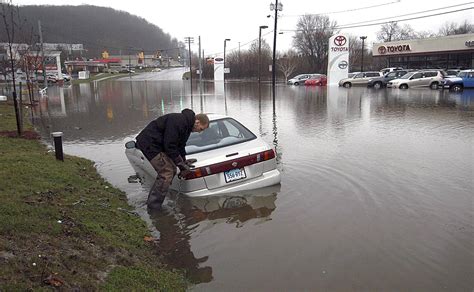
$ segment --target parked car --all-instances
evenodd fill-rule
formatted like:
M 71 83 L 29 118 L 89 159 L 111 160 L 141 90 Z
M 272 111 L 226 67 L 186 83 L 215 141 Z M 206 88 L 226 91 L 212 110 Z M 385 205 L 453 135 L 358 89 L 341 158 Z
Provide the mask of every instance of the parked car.
M 380 77 L 376 77 L 368 80 L 367 87 L 372 87 L 376 89 L 379 89 L 387 86 L 387 83 L 392 80 L 399 78 L 409 72 L 406 70 L 399 70 L 397 71 L 392 71 L 387 73 Z
M 71 76 L 70 75 L 66 73 L 62 73 L 63 80 L 66 81 L 70 81 L 71 80 Z
M 292 78 L 287 81 L 287 84 L 294 85 L 303 85 L 307 79 L 308 80 L 312 75 L 313 74 L 301 74 Z
M 355 72 L 349 72 L 348 74 L 348 78 L 351 78 L 357 74 L 361 72 L 357 71 Z
M 59 79 L 57 75 L 53 73 L 47 73 L 46 75 L 46 79 L 48 83 L 55 83 L 59 81 Z M 36 79 L 38 82 L 43 83 L 44 83 L 44 78 L 42 74 L 37 74 Z
M 306 80 L 304 84 L 307 85 L 322 86 L 326 86 L 327 84 L 327 76 L 323 74 L 313 74 L 310 78 Z
M 161 69 L 159 68 L 154 68 L 154 70 L 153 68 L 151 72 L 161 72 Z
M 445 78 L 456 77 L 457 77 L 457 74 L 462 70 L 458 69 L 448 69 L 444 71 L 446 72 L 446 74 Z
M 221 115 L 209 114 L 209 128 L 200 133 L 194 132 L 189 137 L 186 147 L 187 159 L 193 158 L 197 160 L 195 166 L 185 178 L 175 177 L 170 188 L 193 197 L 233 192 L 265 187 L 281 183 L 280 173 L 276 166 L 276 155 L 274 150 L 260 138 L 256 137 L 253 133 L 233 118 Z M 140 150 L 136 148 L 134 141 L 128 141 L 126 145 L 126 155 L 132 166 L 141 168 L 152 177 L 156 177 L 156 172 Z
M 457 92 L 461 91 L 465 88 L 474 88 L 474 70 L 470 69 L 472 70 L 466 70 L 460 71 L 457 76 L 458 77 L 445 78 L 442 82 L 440 86 L 440 87 L 444 89 L 448 89 L 452 91 Z
M 419 71 L 409 72 L 403 76 L 398 79 L 395 79 L 388 82 L 387 87 L 392 88 L 398 88 L 403 89 L 421 87 L 429 87 L 432 89 L 437 89 L 446 74 L 443 70 L 423 70 Z
M 348 88 L 352 86 L 358 86 L 356 85 L 362 86 L 366 86 L 368 82 L 371 78 L 378 77 L 382 76 L 382 73 L 375 71 L 371 71 L 367 72 L 361 72 L 357 74 L 352 77 L 345 78 L 339 81 L 339 86 L 342 86 Z

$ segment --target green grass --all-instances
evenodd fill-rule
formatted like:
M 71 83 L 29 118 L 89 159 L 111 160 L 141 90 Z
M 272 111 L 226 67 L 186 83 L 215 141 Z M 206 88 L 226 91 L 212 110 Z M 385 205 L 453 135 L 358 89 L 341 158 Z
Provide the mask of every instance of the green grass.
M 185 290 L 186 283 L 182 274 L 165 269 L 159 262 L 159 255 L 155 245 L 143 239 L 150 234 L 145 224 L 139 217 L 127 211 L 132 209 L 128 204 L 124 193 L 114 188 L 98 174 L 92 162 L 78 157 L 66 156 L 64 162 L 57 161 L 53 153 L 49 152 L 38 140 L 0 137 L 0 231 L 0 291 L 35 289 L 46 288 L 44 280 L 51 275 L 61 279 L 63 288 L 67 290 L 78 288 L 82 290 Z M 0 108 L 0 130 L 15 130 L 14 116 L 10 114 L 12 106 L 2 104 Z

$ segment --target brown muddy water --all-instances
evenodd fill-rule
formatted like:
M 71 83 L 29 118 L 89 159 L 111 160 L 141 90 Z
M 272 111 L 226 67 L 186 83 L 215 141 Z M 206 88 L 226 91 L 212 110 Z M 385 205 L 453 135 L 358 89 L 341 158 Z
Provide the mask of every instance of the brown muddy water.
M 110 182 L 127 193 L 130 201 L 160 239 L 158 246 L 164 261 L 172 267 L 184 270 L 194 285 L 191 289 L 208 291 L 249 290 L 267 291 L 296 290 L 337 291 L 471 291 L 474 287 L 474 216 L 473 183 L 474 91 L 452 93 L 426 89 L 386 90 L 278 86 L 274 110 L 270 88 L 266 83 L 259 89 L 255 83 L 228 83 L 225 87 L 207 82 L 200 88 L 194 87 L 191 95 L 189 84 L 183 81 L 108 81 L 64 87 L 52 87 L 35 109 L 35 121 L 45 140 L 50 141 L 49 134 L 54 131 L 64 131 L 65 153 L 94 159 L 101 174 Z M 165 213 L 149 216 L 144 205 L 152 179 L 138 180 L 124 153 L 124 142 L 133 138 L 152 119 L 187 107 L 200 111 L 226 114 L 237 119 L 277 149 L 282 181 L 280 186 L 224 196 L 193 199 L 175 193 L 165 201 Z

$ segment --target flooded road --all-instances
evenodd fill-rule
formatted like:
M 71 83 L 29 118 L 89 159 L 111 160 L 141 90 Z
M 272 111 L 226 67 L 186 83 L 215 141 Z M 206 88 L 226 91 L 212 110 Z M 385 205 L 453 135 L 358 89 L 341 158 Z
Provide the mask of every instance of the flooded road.
M 82 84 L 66 88 L 53 87 L 35 110 L 38 117 L 35 121 L 46 140 L 52 131 L 64 131 L 65 153 L 94 159 L 101 174 L 110 182 L 127 193 L 130 201 L 160 236 L 159 248 L 167 264 L 185 270 L 195 290 L 252 290 L 265 291 L 288 290 L 361 291 L 470 291 L 474 288 L 474 217 L 473 184 L 474 92 L 452 93 L 426 89 L 386 90 L 278 86 L 274 109 L 270 87 L 264 83 L 259 90 L 255 83 L 227 83 L 225 87 L 207 81 L 202 88 L 194 87 L 192 94 L 188 82 L 179 81 L 142 80 L 105 81 L 94 84 Z M 124 142 L 135 137 L 149 121 L 163 114 L 179 111 L 186 107 L 205 112 L 227 114 L 239 120 L 257 135 L 276 147 L 282 178 L 281 186 L 226 196 L 192 199 L 176 194 L 165 202 L 166 213 L 149 216 L 144 205 L 152 178 L 145 178 L 140 184 L 124 153 Z

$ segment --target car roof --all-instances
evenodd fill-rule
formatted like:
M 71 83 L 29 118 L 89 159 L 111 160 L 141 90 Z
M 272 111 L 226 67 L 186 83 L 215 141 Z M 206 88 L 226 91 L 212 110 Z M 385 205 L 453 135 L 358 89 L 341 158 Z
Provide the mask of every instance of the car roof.
M 232 118 L 230 117 L 225 115 L 213 113 L 209 113 L 205 114 L 207 115 L 210 121 L 226 118 Z

